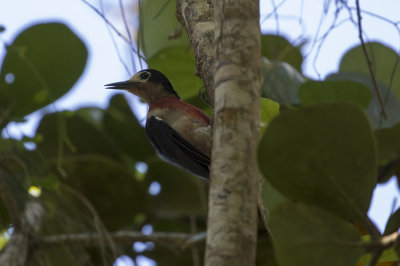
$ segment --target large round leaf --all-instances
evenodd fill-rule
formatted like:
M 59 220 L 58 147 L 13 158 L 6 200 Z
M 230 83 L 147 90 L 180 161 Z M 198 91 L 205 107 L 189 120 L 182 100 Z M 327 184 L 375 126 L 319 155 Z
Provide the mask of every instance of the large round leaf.
M 175 46 L 173 47 L 166 48 L 158 52 L 155 56 L 151 58 L 148 62 L 149 67 L 159 70 L 165 74 L 171 82 L 174 87 L 182 99 L 190 98 L 198 94 L 200 89 L 203 85 L 202 81 L 194 75 L 196 69 L 194 56 L 192 50 L 187 46 Z
M 285 38 L 281 36 L 273 35 L 261 35 L 261 52 L 263 56 L 274 62 L 279 61 L 283 61 L 288 63 L 298 71 L 301 72 L 301 67 L 303 59 L 300 49 L 301 47 L 297 47 L 293 45 Z
M 6 110 L 11 110 L 11 119 L 18 119 L 54 101 L 69 91 L 81 75 L 85 67 L 88 54 L 87 50 L 83 42 L 65 25 L 58 23 L 49 23 L 45 24 L 37 24 L 23 31 L 14 41 L 11 45 L 7 46 L 7 52 L 0 75 L 0 112 Z
M 372 64 L 377 80 L 381 81 L 395 93 L 398 99 L 400 99 L 400 68 L 397 62 L 400 60 L 399 55 L 395 51 L 380 43 L 372 42 L 365 45 Z M 370 76 L 370 73 L 366 59 L 362 46 L 359 45 L 346 52 L 340 63 L 340 72 L 349 73 L 358 73 Z
M 159 194 L 152 196 L 150 200 L 151 206 L 151 210 L 157 215 L 164 217 L 173 218 L 177 216 L 187 215 L 187 216 L 195 214 L 200 215 L 204 214 L 207 202 L 205 191 L 206 182 L 166 162 L 159 160 L 153 162 L 149 165 L 149 169 L 146 175 L 145 180 L 148 185 L 154 182 L 159 182 L 161 189 Z
M 361 110 L 356 105 L 345 103 L 331 103 L 333 104 L 316 105 L 296 110 L 284 112 L 270 123 L 259 146 L 259 162 L 260 168 L 268 182 L 288 198 L 303 201 L 320 207 L 350 220 L 358 220 L 366 214 L 376 179 L 377 160 L 375 142 L 368 120 Z
M 391 128 L 386 129 L 382 129 L 375 132 L 378 143 L 379 153 L 379 161 L 380 165 L 378 179 L 379 183 L 384 183 L 394 175 L 398 176 L 397 177 L 398 184 L 400 184 L 400 123 Z
M 262 184 L 261 191 L 261 198 L 265 207 L 268 209 L 266 210 L 271 210 L 275 208 L 278 205 L 288 200 L 276 189 L 272 186 L 265 180 Z
M 184 46 L 188 47 L 189 41 L 186 32 L 181 27 L 175 16 L 176 12 L 176 6 L 174 1 L 143 0 L 140 18 L 140 33 L 139 31 L 140 48 L 144 53 L 148 59 L 152 59 L 154 55 L 166 47 L 177 46 Z M 182 34 L 173 39 L 169 38 L 179 28 Z
M 301 101 L 302 105 L 309 105 L 318 103 L 329 102 L 336 102 L 341 101 L 350 102 L 358 104 L 364 108 L 367 108 L 370 103 L 371 99 L 371 94 L 369 88 L 364 84 L 352 81 L 308 81 L 303 83 L 299 91 L 299 97 Z
M 270 228 L 273 235 L 273 240 L 279 265 L 284 266 L 295 266 L 323 265 L 327 266 L 348 265 L 355 265 L 359 257 L 363 254 L 364 250 L 360 245 L 360 237 L 355 229 L 348 223 L 344 220 L 325 211 L 302 203 L 293 203 L 287 202 L 279 206 L 270 213 Z
M 146 212 L 147 208 L 147 194 L 143 183 L 139 183 L 134 176 L 134 170 L 130 171 L 126 166 L 109 158 L 99 157 L 87 157 L 71 156 L 63 162 L 63 167 L 66 172 L 66 177 L 62 181 L 82 193 L 93 205 L 108 229 L 115 230 L 122 228 L 120 226 L 135 225 L 134 218 L 136 214 Z
M 117 94 L 111 98 L 108 108 L 105 110 L 103 118 L 103 126 L 108 135 L 119 148 L 138 161 L 145 161 L 150 157 L 155 155 L 154 151 L 147 139 L 144 128 L 139 123 L 127 102 L 122 94 Z
M 376 137 L 378 141 L 379 153 L 379 158 L 381 162 L 388 162 L 396 158 L 399 158 L 400 154 L 400 122 L 393 127 L 388 129 L 383 129 L 376 131 Z
M 265 58 L 262 58 L 262 62 L 261 69 L 263 77 L 262 92 L 262 97 L 269 98 L 277 102 L 282 106 L 299 105 L 298 92 L 301 85 L 305 80 L 303 76 L 294 68 L 286 62 L 272 62 Z
M 75 113 L 65 112 L 54 113 L 43 117 L 36 132 L 37 135 L 41 135 L 43 140 L 38 144 L 38 148 L 46 157 L 50 157 L 62 159 L 63 156 L 72 155 L 94 154 L 112 157 L 113 158 L 120 158 L 120 154 L 117 147 L 114 146 L 109 138 L 105 135 L 103 131 L 93 123 L 84 118 L 84 116 L 77 114 L 81 111 L 77 110 Z M 85 107 L 85 112 L 89 112 L 91 110 Z M 93 109 L 94 113 L 98 111 L 98 109 Z
M 336 73 L 338 74 L 333 74 L 328 77 L 327 76 L 327 80 L 334 81 L 351 81 L 363 84 L 369 88 L 371 93 L 372 98 L 366 112 L 369 118 L 370 118 L 371 124 L 374 129 L 389 128 L 396 124 L 396 123 L 400 122 L 400 104 L 397 98 L 390 89 L 381 82 L 378 82 L 378 86 L 381 94 L 383 97 L 384 105 L 389 118 L 384 119 L 382 112 L 382 108 L 379 102 L 376 91 L 372 82 L 371 77 L 365 74 L 351 73 Z

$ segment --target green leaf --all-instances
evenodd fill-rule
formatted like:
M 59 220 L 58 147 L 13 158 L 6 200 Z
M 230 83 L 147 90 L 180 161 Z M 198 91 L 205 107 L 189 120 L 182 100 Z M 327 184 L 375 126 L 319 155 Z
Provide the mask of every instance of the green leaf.
M 382 109 L 377 96 L 376 91 L 374 87 L 370 77 L 366 75 L 362 74 L 351 73 L 337 73 L 339 74 L 334 74 L 327 77 L 327 80 L 344 80 L 358 82 L 363 84 L 367 86 L 370 90 L 372 97 L 372 99 L 366 111 L 371 122 L 371 124 L 374 129 L 387 128 L 391 127 L 400 121 L 400 105 L 398 100 L 395 95 L 391 92 L 389 88 L 382 83 L 378 81 L 378 87 L 381 94 L 384 102 L 385 108 L 388 114 L 388 119 L 384 119 L 382 113 Z
M 388 235 L 392 233 L 397 232 L 400 228 L 400 209 L 396 209 L 398 210 L 396 211 L 390 216 L 385 228 L 384 235 Z
M 255 265 L 272 266 L 277 266 L 278 264 L 276 261 L 276 257 L 274 253 L 274 248 L 272 240 L 270 236 L 266 234 L 263 236 L 259 231 L 259 236 L 257 240 L 256 261 Z
M 272 100 L 265 98 L 261 98 L 261 102 L 260 106 L 261 110 L 260 109 L 261 115 L 261 121 L 265 123 L 268 123 L 279 114 L 279 104 Z
M 264 181 L 261 188 L 261 197 L 263 201 L 264 205 L 268 210 L 272 210 L 273 209 L 280 204 L 287 201 L 287 198 L 286 198 L 277 190 L 272 186 L 265 180 Z
M 139 161 L 145 161 L 151 157 L 155 156 L 155 153 L 151 145 L 147 139 L 144 128 L 139 123 L 132 111 L 125 98 L 122 94 L 117 94 L 111 98 L 109 106 L 104 112 L 103 121 L 104 128 L 108 135 L 119 148 L 121 150 L 128 154 L 136 160 Z
M 13 43 L 7 47 L 7 53 L 4 60 L 0 75 L 0 112 L 11 109 L 10 119 L 12 120 L 18 117 L 23 117 L 49 104 L 62 96 L 69 91 L 81 75 L 85 67 L 88 54 L 87 50 L 83 42 L 65 25 L 58 23 L 47 23 L 45 24 L 37 24 L 25 30 L 17 36 Z
M 305 202 L 332 212 L 348 220 L 359 220 L 366 215 L 376 180 L 377 158 L 374 138 L 367 119 L 362 110 L 353 104 L 343 103 L 330 103 L 332 104 L 315 105 L 295 110 L 289 110 L 282 113 L 270 123 L 259 146 L 258 157 L 260 168 L 267 181 L 288 198 Z
M 385 129 L 377 130 L 375 133 L 378 142 L 378 146 L 380 165 L 378 180 L 380 182 L 385 182 L 394 175 L 396 175 L 400 165 L 400 122 L 393 127 Z
M 200 89 L 203 85 L 202 81 L 194 75 L 196 69 L 194 56 L 192 50 L 184 46 L 176 46 L 172 47 L 166 48 L 160 51 L 149 60 L 148 59 L 148 64 L 150 68 L 156 69 L 164 73 L 168 78 L 182 99 L 190 98 L 198 94 Z
M 399 256 L 396 252 L 395 248 L 397 248 L 399 247 L 395 247 L 393 248 L 392 248 L 384 250 L 379 260 L 379 262 L 383 263 L 386 262 L 390 262 L 394 263 L 391 265 L 394 265 L 399 262 Z M 385 266 L 384 264 L 382 265 L 377 264 L 379 265 L 376 266 Z
M 5 230 L 2 230 L 0 233 L 0 250 L 3 249 L 3 248 L 6 244 L 10 238 L 10 237 L 9 233 Z
M 115 161 L 111 158 L 91 156 L 82 157 L 78 156 L 72 156 L 65 159 L 63 163 L 63 168 L 65 169 L 67 178 L 63 178 L 62 182 L 74 188 L 84 195 L 93 205 L 108 229 L 117 231 L 121 226 L 134 225 L 134 218 L 136 214 L 146 212 L 148 205 L 148 195 L 144 184 L 136 181 L 133 169 L 131 171 L 124 165 Z
M 265 98 L 261 98 L 260 111 L 260 117 L 262 124 L 261 123 L 260 133 L 261 137 L 263 135 L 270 121 L 279 114 L 279 104 L 275 102 L 272 100 Z
M 206 191 L 207 183 L 177 167 L 160 160 L 156 160 L 149 164 L 149 168 L 144 181 L 150 186 L 151 183 L 155 181 L 161 185 L 161 190 L 159 194 L 155 195 L 150 198 L 151 210 L 156 214 L 165 217 L 175 218 L 176 216 L 189 215 L 191 214 L 204 215 L 207 204 Z
M 310 105 L 318 103 L 331 102 L 348 102 L 355 103 L 360 105 L 364 108 L 367 108 L 371 100 L 371 94 L 369 88 L 363 84 L 357 82 L 349 81 L 305 81 L 300 88 L 299 93 L 299 97 L 302 105 Z
M 375 42 L 370 42 L 365 44 L 377 79 L 385 84 L 385 86 L 390 87 L 399 100 L 400 98 L 400 68 L 398 64 L 400 58 L 396 51 L 380 43 Z M 355 73 L 361 73 L 370 76 L 368 65 L 361 45 L 359 45 L 346 52 L 340 63 L 340 72 Z
M 305 80 L 301 74 L 294 68 L 288 64 L 284 62 L 272 62 L 265 58 L 262 58 L 262 64 L 261 68 L 263 77 L 262 93 L 263 97 L 272 99 L 277 102 L 282 106 L 299 105 L 298 92 L 301 85 Z
M 391 128 L 382 129 L 376 131 L 376 135 L 378 142 L 379 152 L 379 157 L 381 161 L 388 161 L 398 157 L 400 153 L 400 123 L 397 124 Z
M 46 157 L 62 159 L 63 156 L 71 155 L 94 154 L 108 156 L 115 158 L 120 158 L 117 147 L 113 145 L 111 140 L 103 131 L 103 130 L 90 120 L 86 118 L 89 115 L 80 115 L 78 109 L 75 113 L 63 112 L 55 113 L 44 116 L 40 122 L 37 130 L 36 135 L 41 135 L 43 139 L 42 142 L 38 143 L 37 147 Z M 100 109 L 94 108 L 91 110 L 96 113 Z M 90 108 L 84 108 L 86 113 L 90 112 Z
M 273 35 L 261 35 L 261 52 L 263 56 L 274 62 L 279 61 L 283 61 L 288 63 L 298 71 L 301 72 L 301 66 L 303 59 L 300 49 L 301 47 L 297 47 L 292 45 L 287 39 L 281 36 Z
M 287 202 L 279 206 L 271 212 L 270 219 L 270 228 L 273 236 L 273 240 L 279 265 L 284 266 L 289 266 L 294 265 L 299 266 L 322 265 L 326 266 L 349 265 L 355 265 L 358 258 L 362 255 L 364 251 L 360 245 L 360 238 L 357 232 L 350 224 L 338 217 L 326 211 L 301 203 L 293 203 Z
M 141 42 L 140 47 L 148 59 L 152 59 L 155 54 L 168 47 L 177 46 L 183 46 L 189 49 L 189 41 L 185 30 L 181 29 L 182 35 L 175 39 L 169 39 L 169 36 L 180 27 L 180 25 L 176 18 L 176 6 L 174 1 L 166 1 L 146 0 L 142 2 L 142 8 L 140 16 L 140 27 L 139 38 Z M 171 65 L 175 67 L 178 65 Z

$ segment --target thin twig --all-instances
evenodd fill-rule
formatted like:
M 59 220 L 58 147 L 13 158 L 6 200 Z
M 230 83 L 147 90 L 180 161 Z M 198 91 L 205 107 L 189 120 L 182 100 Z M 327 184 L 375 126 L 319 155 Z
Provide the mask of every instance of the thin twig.
M 152 242 L 169 246 L 172 246 L 184 249 L 205 241 L 206 235 L 204 232 L 199 233 L 195 235 L 191 234 L 183 233 L 159 232 L 155 232 L 149 235 L 145 235 L 138 231 L 117 231 L 109 234 L 109 235 L 115 243 L 122 244 L 131 244 L 136 241 L 147 242 Z M 93 232 L 93 233 L 64 234 L 45 236 L 36 240 L 36 244 L 42 247 L 56 247 L 62 245 L 78 245 L 93 246 L 98 245 L 100 240 L 103 239 L 105 235 Z
M 64 184 L 62 188 L 80 200 L 86 207 L 89 211 L 93 217 L 94 226 L 98 234 L 101 234 L 102 236 L 99 240 L 102 255 L 104 264 L 107 261 L 106 258 L 105 242 L 107 242 L 111 249 L 113 257 L 116 257 L 116 253 L 117 254 L 115 245 L 110 236 L 107 230 L 95 208 L 89 200 L 83 195 L 78 191 Z
M 368 252 L 373 251 L 377 249 L 388 249 L 396 245 L 396 243 L 399 243 L 400 241 L 400 233 L 396 231 L 388 235 L 381 237 L 379 241 L 369 242 L 371 243 L 365 243 L 366 251 Z
M 363 37 L 362 30 L 362 25 L 361 20 L 362 20 L 360 7 L 359 0 L 356 0 L 357 16 L 358 20 L 358 24 L 359 38 L 361 42 L 362 47 L 365 58 L 366 59 L 370 74 L 373 84 L 375 90 L 377 94 L 378 100 L 382 110 L 382 112 L 384 119 L 388 119 L 388 115 L 381 95 L 379 90 L 374 71 L 371 60 L 370 60 L 366 47 Z
M 372 266 L 376 265 L 385 249 L 388 249 L 393 247 L 399 244 L 400 242 L 400 234 L 397 232 L 392 233 L 392 234 L 385 236 L 382 237 L 379 242 L 376 242 L 368 243 L 366 247 L 367 251 L 371 251 L 372 253 L 372 257 L 368 265 Z
M 130 29 L 129 30 L 128 24 L 125 13 L 124 7 L 122 1 L 123 0 L 119 0 L 119 4 L 122 17 L 123 23 L 125 27 L 125 29 L 128 35 L 129 41 L 129 46 L 132 47 L 133 45 L 133 41 Z M 135 62 L 132 52 L 131 54 L 132 68 L 135 73 L 136 67 Z
M 130 44 L 130 43 L 129 39 L 127 38 L 119 32 L 113 24 L 94 6 L 85 0 L 80 0 L 83 2 L 87 5 L 100 16 L 113 31 L 123 40 L 128 44 Z M 135 53 L 137 53 L 136 49 L 135 49 L 130 45 L 130 49 Z M 144 61 L 145 59 L 144 57 L 140 55 L 140 59 L 141 57 Z
M 270 13 L 265 16 L 267 17 L 264 17 L 260 24 L 262 25 L 265 21 L 267 21 L 270 17 L 275 16 L 275 15 L 278 11 L 279 8 L 284 4 L 285 4 L 286 1 L 283 1 L 281 2 L 277 5 L 274 7 L 273 6 L 273 10 Z
M 280 35 L 280 31 L 279 16 L 277 11 L 275 10 L 277 10 L 277 6 L 275 2 L 275 0 L 271 0 L 272 5 L 274 10 L 274 15 L 276 23 L 276 35 Z M 279 43 L 278 41 L 277 49 L 279 50 Z
M 130 77 L 131 73 L 131 72 L 122 57 L 120 50 L 113 34 L 113 31 L 107 26 L 107 22 L 106 24 L 106 28 L 111 40 L 116 51 L 118 57 L 125 70 Z M 103 1 L 101 0 L 99 1 L 101 14 L 105 14 L 104 5 Z
M 128 38 L 127 38 L 119 32 L 111 22 L 94 6 L 90 3 L 85 0 L 80 0 L 83 2 L 91 8 L 96 13 L 106 22 L 108 26 L 110 26 L 115 33 L 122 39 L 127 43 L 129 44 L 130 43 Z
M 137 35 L 136 42 L 137 49 L 137 53 L 139 61 L 140 68 L 143 69 L 143 64 L 139 53 L 140 47 L 140 43 L 142 43 L 142 45 L 141 49 L 146 56 L 148 56 L 148 54 L 146 52 L 145 44 L 144 40 L 143 21 L 142 17 L 143 17 L 142 7 L 141 0 L 138 0 L 139 18 L 139 31 Z
M 361 12 L 372 17 L 376 17 L 375 18 L 386 22 L 390 24 L 396 29 L 400 36 L 400 31 L 399 22 L 395 22 L 387 18 L 375 13 L 368 11 L 364 10 Z M 357 8 L 349 7 L 348 8 L 349 10 L 353 10 Z

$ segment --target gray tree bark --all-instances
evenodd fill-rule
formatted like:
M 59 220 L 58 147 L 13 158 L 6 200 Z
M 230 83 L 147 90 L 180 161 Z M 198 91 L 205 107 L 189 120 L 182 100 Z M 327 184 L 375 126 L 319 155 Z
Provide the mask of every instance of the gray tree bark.
M 180 23 L 187 31 L 196 60 L 197 74 L 203 81 L 207 90 L 211 105 L 214 106 L 214 84 L 213 79 L 214 73 L 213 69 L 214 65 L 214 31 L 215 27 L 214 20 L 214 11 L 211 0 L 176 0 L 177 10 L 177 17 Z
M 206 265 L 254 265 L 257 236 L 257 200 L 259 173 L 256 161 L 256 153 L 259 136 L 259 106 L 261 94 L 260 49 L 259 1 L 255 0 L 213 0 L 215 15 L 215 71 L 214 78 L 215 94 L 213 142 L 210 195 L 209 204 L 208 231 L 206 246 Z
M 261 95 L 260 48 L 259 3 L 255 0 L 216 0 L 212 2 L 203 0 L 177 0 L 177 16 L 182 26 L 186 28 L 196 59 L 197 70 L 206 87 L 214 108 L 213 144 L 207 242 L 205 265 L 254 265 L 257 235 L 257 202 L 259 173 L 256 161 L 256 152 L 259 136 L 259 104 Z

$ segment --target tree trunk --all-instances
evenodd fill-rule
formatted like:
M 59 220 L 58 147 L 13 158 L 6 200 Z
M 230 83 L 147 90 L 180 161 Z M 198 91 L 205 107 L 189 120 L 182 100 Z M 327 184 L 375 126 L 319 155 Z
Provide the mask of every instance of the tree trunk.
M 186 29 L 196 60 L 197 74 L 203 81 L 208 94 L 211 105 L 214 106 L 214 87 L 213 78 L 214 70 L 213 72 L 214 62 L 214 10 L 210 0 L 176 0 L 177 12 L 177 17 L 181 25 Z
M 259 2 L 252 0 L 231 1 L 221 0 L 214 1 L 206 0 L 177 0 L 177 17 L 181 24 L 187 31 L 196 59 L 197 70 L 204 83 L 214 107 L 214 133 L 211 176 L 207 245 L 205 265 L 254 265 L 256 241 L 258 180 L 259 176 L 256 160 L 256 151 L 259 135 L 259 105 L 261 89 L 260 54 Z
M 259 4 L 258 0 L 213 0 L 215 15 L 215 34 L 214 113 L 213 143 L 209 208 L 207 241 L 206 248 L 206 265 L 254 265 L 257 236 L 257 199 L 259 174 L 256 159 L 256 153 L 259 136 L 259 107 L 261 90 L 260 49 Z

